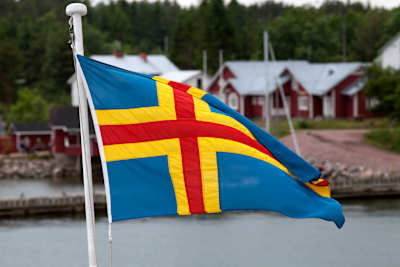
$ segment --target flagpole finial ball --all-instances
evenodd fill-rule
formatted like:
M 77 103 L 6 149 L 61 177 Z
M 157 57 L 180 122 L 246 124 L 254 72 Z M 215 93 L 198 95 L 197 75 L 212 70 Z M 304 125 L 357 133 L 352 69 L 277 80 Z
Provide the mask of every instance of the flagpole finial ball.
M 75 14 L 79 14 L 79 15 L 83 16 L 87 14 L 87 9 L 86 5 L 85 5 L 81 3 L 71 3 L 73 4 L 69 4 L 66 8 L 66 14 L 69 16 L 71 16 Z

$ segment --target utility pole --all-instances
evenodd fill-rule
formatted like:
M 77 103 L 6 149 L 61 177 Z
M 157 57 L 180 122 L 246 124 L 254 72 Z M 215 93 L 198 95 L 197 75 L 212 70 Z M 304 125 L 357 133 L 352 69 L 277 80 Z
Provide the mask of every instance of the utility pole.
M 164 39 L 164 52 L 167 57 L 168 55 L 168 45 L 169 39 L 168 41 L 168 36 L 165 36 Z
M 203 50 L 202 59 L 203 74 L 202 79 L 202 90 L 206 91 L 207 87 L 206 89 L 207 72 L 207 51 L 205 50 Z
M 270 94 L 268 90 L 269 83 L 268 79 L 269 69 L 268 71 L 269 65 L 269 56 L 268 58 L 269 53 L 269 49 L 268 45 L 269 43 L 269 39 L 268 32 L 264 31 L 263 39 L 264 41 L 264 58 L 266 71 L 265 75 L 266 79 L 266 85 L 265 83 L 266 88 L 265 93 L 264 107 L 265 121 L 265 128 L 267 132 L 270 132 L 271 128 L 270 127 Z
M 311 61 L 312 53 L 312 48 L 310 44 L 307 48 L 307 60 L 310 61 Z
M 345 62 L 346 62 L 347 52 L 347 29 L 346 22 L 344 22 L 344 24 L 342 26 L 342 61 Z
M 222 67 L 223 63 L 223 51 L 221 48 L 219 51 L 219 67 Z
M 225 103 L 224 99 L 223 88 L 224 84 L 223 71 L 223 51 L 221 48 L 219 51 L 219 78 L 218 83 L 219 89 L 218 98 Z
M 286 101 L 282 84 L 279 82 L 278 77 L 274 75 L 275 84 L 278 86 L 280 95 L 282 100 L 283 106 L 285 112 L 292 138 L 293 143 L 295 150 L 296 153 L 301 156 L 300 148 L 298 144 L 296 136 L 294 127 L 292 121 L 288 104 Z M 276 63 L 276 59 L 274 50 L 271 43 L 270 43 L 269 47 L 271 55 L 271 60 Z
M 347 31 L 346 18 L 345 16 L 349 7 L 350 7 L 350 0 L 347 0 L 347 2 L 344 10 L 342 16 L 344 23 L 343 21 L 342 28 L 342 60 L 343 62 L 347 61 Z

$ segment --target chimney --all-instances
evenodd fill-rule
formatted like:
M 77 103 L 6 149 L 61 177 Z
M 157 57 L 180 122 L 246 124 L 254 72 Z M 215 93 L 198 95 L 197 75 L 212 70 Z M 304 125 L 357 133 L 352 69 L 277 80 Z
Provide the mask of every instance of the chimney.
M 144 62 L 147 62 L 147 54 L 144 52 L 140 53 L 139 55 Z
M 113 53 L 114 56 L 118 58 L 121 58 L 125 55 L 124 54 L 122 50 L 114 50 Z

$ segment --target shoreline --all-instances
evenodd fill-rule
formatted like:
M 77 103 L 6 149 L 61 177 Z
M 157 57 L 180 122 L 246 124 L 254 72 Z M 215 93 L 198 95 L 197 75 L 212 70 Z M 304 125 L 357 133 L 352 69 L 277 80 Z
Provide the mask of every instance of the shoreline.
M 67 217 L 84 214 L 85 209 L 84 194 L 70 194 L 64 193 L 58 196 L 20 197 L 0 198 L 0 219 L 15 218 L 29 218 L 45 216 L 67 216 Z M 388 199 L 400 199 L 400 190 L 389 194 L 372 194 L 370 193 L 362 195 L 342 195 L 332 194 L 332 197 L 343 203 L 355 201 L 370 201 Z M 106 215 L 106 199 L 104 193 L 95 193 L 94 198 L 96 213 Z
M 338 163 L 334 163 L 324 160 L 318 160 L 314 158 L 307 158 L 307 161 L 321 170 L 322 177 L 328 180 L 331 186 L 332 198 L 342 201 L 358 199 L 363 200 L 387 198 L 400 198 L 400 171 L 374 171 L 365 167 L 355 166 L 348 166 Z M 22 183 L 31 180 L 40 181 L 57 184 L 69 184 L 83 186 L 80 174 L 77 170 L 75 165 L 71 164 L 65 165 L 60 168 L 56 158 L 52 157 L 45 159 L 30 159 L 27 157 L 20 158 L 4 157 L 0 159 L 0 180 L 14 180 Z M 21 193 L 21 195 L 16 197 L 0 198 L 0 218 L 7 217 L 26 217 L 43 215 L 62 214 L 82 214 L 84 211 L 84 197 L 83 193 L 64 192 L 53 195 L 47 195 L 28 197 Z M 97 212 L 105 211 L 106 207 L 105 193 L 95 193 L 95 206 Z M 95 165 L 93 184 L 103 184 L 101 168 L 100 164 Z

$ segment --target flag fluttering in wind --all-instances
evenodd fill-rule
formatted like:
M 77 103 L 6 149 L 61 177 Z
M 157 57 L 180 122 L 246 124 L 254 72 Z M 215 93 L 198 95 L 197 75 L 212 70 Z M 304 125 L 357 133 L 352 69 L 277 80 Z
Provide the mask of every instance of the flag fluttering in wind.
M 334 222 L 338 227 L 342 227 L 344 220 L 341 205 L 330 197 L 329 184 L 325 181 L 318 180 L 321 173 L 277 140 L 240 114 L 234 111 L 216 98 L 199 89 L 154 76 L 132 72 L 101 63 L 83 56 L 78 56 L 79 62 L 84 74 L 89 92 L 88 98 L 90 103 L 102 160 L 112 221 L 152 216 L 215 213 L 230 210 L 264 210 L 278 212 L 294 218 L 319 218 Z

